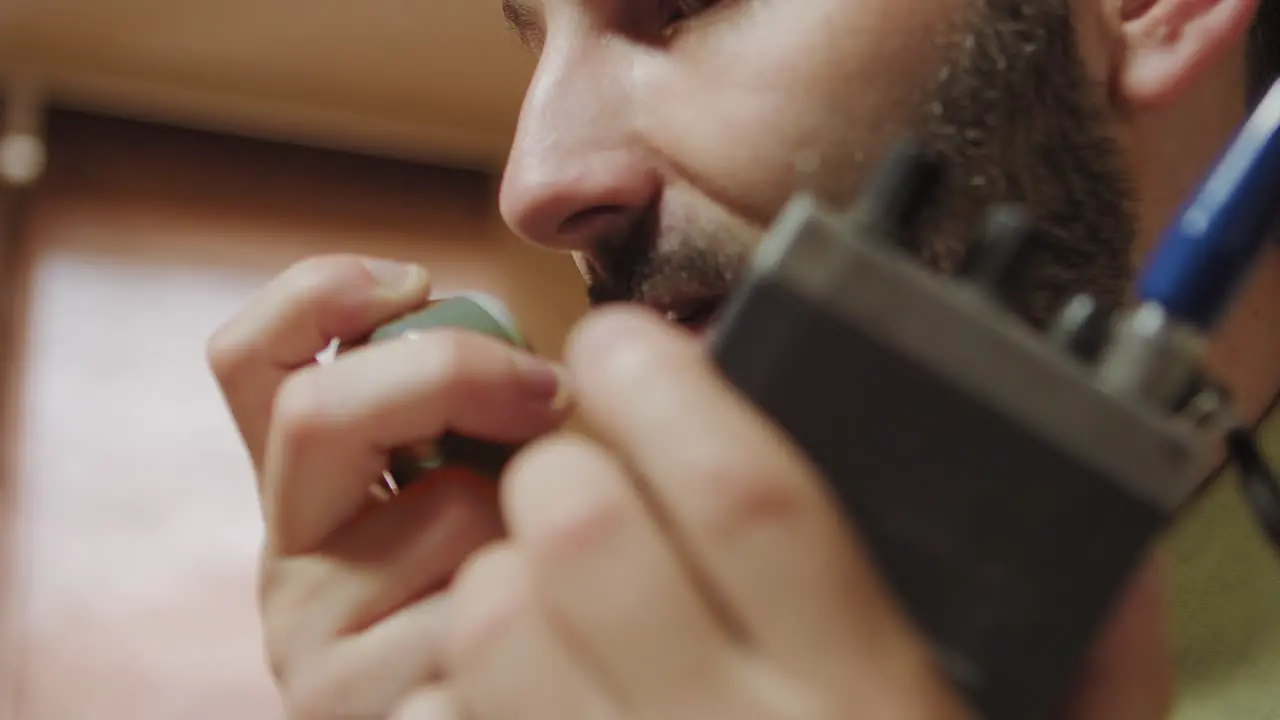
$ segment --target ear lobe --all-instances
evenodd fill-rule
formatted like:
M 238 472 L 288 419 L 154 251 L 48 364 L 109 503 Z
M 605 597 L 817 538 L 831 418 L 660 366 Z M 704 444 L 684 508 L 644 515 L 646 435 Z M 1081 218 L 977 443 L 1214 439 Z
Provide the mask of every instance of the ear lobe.
M 1119 22 L 1124 50 L 1116 69 L 1115 88 L 1121 99 L 1130 107 L 1147 107 L 1165 104 L 1176 98 L 1230 48 L 1245 38 L 1257 10 L 1259 0 L 1123 0 L 1118 4 Z

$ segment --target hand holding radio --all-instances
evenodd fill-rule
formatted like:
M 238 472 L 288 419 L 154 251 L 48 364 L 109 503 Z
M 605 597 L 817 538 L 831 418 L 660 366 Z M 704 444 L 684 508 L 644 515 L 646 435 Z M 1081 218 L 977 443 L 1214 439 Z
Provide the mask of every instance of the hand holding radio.
M 500 486 L 511 537 L 488 546 L 466 563 L 453 584 L 446 695 L 423 700 L 432 712 L 405 718 L 523 719 L 746 718 L 757 720 L 833 720 L 854 717 L 893 717 L 908 720 L 958 720 L 972 717 L 935 663 L 928 642 L 911 621 L 874 561 L 857 523 L 850 523 L 824 477 L 785 434 L 725 380 L 699 340 L 646 311 L 623 307 L 595 312 L 576 329 L 566 352 L 580 414 L 592 429 L 592 439 L 560 435 L 535 440 L 509 467 Z M 1154 720 L 1165 717 L 1170 688 L 1159 609 L 1161 583 L 1154 564 L 1133 582 L 1085 662 L 1082 682 L 1062 720 Z

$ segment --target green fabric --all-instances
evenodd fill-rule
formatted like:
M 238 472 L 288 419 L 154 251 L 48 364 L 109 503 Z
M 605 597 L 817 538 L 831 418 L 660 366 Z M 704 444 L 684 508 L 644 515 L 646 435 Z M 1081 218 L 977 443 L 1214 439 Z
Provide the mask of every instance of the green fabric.
M 1208 492 L 1172 530 L 1167 540 L 1174 568 L 1170 578 L 1172 603 L 1173 637 L 1180 688 L 1173 720 L 1280 720 L 1280 559 L 1259 531 L 1239 491 L 1234 472 L 1219 479 Z M 1275 413 L 1262 429 L 1262 445 L 1273 465 L 1280 461 L 1280 413 Z

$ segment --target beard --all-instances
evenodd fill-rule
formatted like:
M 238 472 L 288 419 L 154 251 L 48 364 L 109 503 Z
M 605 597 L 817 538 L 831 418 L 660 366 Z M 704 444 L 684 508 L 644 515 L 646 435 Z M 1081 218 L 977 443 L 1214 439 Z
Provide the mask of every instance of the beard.
M 1036 250 L 1030 254 L 1021 284 L 1009 298 L 1011 309 L 1038 328 L 1047 325 L 1066 301 L 1083 292 L 1110 306 L 1122 305 L 1132 274 L 1132 256 L 1136 231 L 1129 183 L 1122 169 L 1121 152 L 1107 131 L 1102 93 L 1088 82 L 1067 0 L 972 0 L 953 37 L 941 39 L 946 60 L 906 123 L 906 130 L 943 162 L 947 174 L 938 200 L 921 220 L 920 261 L 942 274 L 958 272 L 981 228 L 986 211 L 994 203 L 1021 204 L 1037 225 Z M 671 216 L 655 209 L 621 233 L 598 241 L 587 274 L 591 302 L 641 301 L 661 307 L 666 299 L 680 297 L 724 297 L 749 260 L 743 227 Z M 883 154 L 865 147 L 852 167 Z M 660 236 L 667 250 L 655 251 Z
M 966 31 L 957 35 L 951 61 L 943 69 L 919 121 L 920 138 L 947 166 L 948 178 L 939 204 L 927 219 L 922 261 L 944 273 L 956 272 L 977 235 L 988 207 L 997 202 L 1022 204 L 1037 224 L 1037 244 L 1018 292 L 1012 297 L 1013 309 L 1035 326 L 1044 327 L 1069 298 L 1083 292 L 1110 306 L 1123 305 L 1132 277 L 1136 225 L 1131 184 L 1123 169 L 1121 151 L 1107 130 L 1102 90 L 1089 84 L 1079 52 L 1077 35 L 1066 0 L 975 0 Z

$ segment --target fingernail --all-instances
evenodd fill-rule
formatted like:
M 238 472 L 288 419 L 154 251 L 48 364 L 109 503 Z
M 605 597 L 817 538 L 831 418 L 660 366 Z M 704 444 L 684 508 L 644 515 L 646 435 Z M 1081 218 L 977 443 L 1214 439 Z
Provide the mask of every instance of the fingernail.
M 425 285 L 427 278 L 427 270 L 423 266 L 413 263 L 407 263 L 378 259 L 371 259 L 364 262 L 365 266 L 378 283 L 380 293 L 387 295 L 399 297 L 417 292 Z
M 533 401 L 540 403 L 547 403 L 552 410 L 557 411 L 565 409 L 571 401 L 572 394 L 567 372 L 564 368 L 529 355 L 517 354 L 518 369 Z

